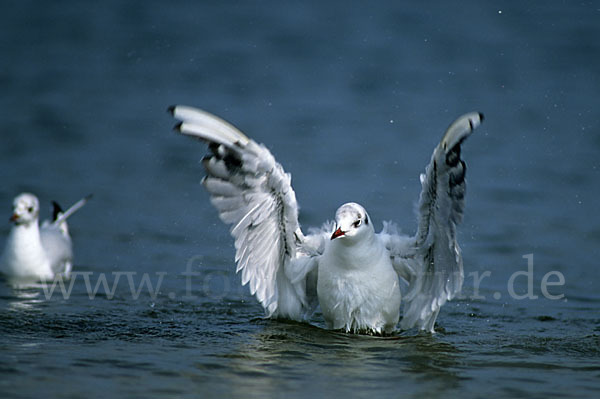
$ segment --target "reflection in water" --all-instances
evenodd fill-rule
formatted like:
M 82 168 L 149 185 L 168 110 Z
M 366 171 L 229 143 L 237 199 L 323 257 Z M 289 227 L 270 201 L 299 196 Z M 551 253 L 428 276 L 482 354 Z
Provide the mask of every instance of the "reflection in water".
M 447 394 L 448 389 L 459 388 L 461 378 L 459 374 L 460 352 L 450 344 L 442 342 L 439 337 L 424 333 L 417 335 L 402 335 L 384 338 L 332 332 L 311 325 L 270 321 L 264 321 L 265 327 L 251 339 L 223 357 L 230 363 L 223 369 L 233 394 L 246 394 L 251 391 L 258 396 L 286 392 L 297 388 L 317 394 L 331 392 L 351 394 L 356 390 L 377 392 L 397 388 L 399 393 L 403 391 L 403 380 L 412 389 L 419 389 L 413 393 L 427 394 L 429 398 Z M 306 380 L 311 381 L 310 386 L 306 386 Z
M 31 285 L 20 287 L 11 286 L 0 280 L 0 297 L 7 305 L 8 309 L 18 311 L 31 310 L 36 308 L 40 304 L 45 302 L 45 296 L 38 285 Z

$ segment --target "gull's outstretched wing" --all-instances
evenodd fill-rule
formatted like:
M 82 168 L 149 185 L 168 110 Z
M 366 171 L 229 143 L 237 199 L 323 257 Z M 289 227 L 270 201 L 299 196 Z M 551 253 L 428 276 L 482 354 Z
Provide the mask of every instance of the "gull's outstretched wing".
M 56 226 L 60 226 L 65 224 L 66 220 L 73 214 L 85 205 L 93 196 L 93 194 L 90 194 L 85 197 L 81 199 L 74 204 L 65 211 L 63 212 L 59 205 L 55 202 L 53 202 L 53 220 L 52 224 Z
M 456 227 L 462 220 L 464 205 L 466 164 L 460 158 L 461 144 L 483 120 L 483 113 L 471 112 L 460 117 L 450 125 L 441 141 L 434 151 L 431 160 L 424 173 L 420 177 L 422 189 L 418 206 L 418 214 L 419 222 L 417 234 L 410 242 L 398 236 L 391 235 L 387 242 L 395 265 L 400 274 L 409 284 L 408 290 L 403 299 L 405 305 L 401 328 L 406 329 L 416 326 L 421 329 L 433 332 L 434 324 L 441 306 L 460 292 L 464 278 L 461 252 L 456 239 Z
M 312 259 L 318 255 L 319 240 L 316 236 L 309 239 L 302 234 L 298 221 L 298 208 L 290 177 L 265 146 L 250 139 L 229 123 L 207 112 L 187 106 L 175 106 L 168 108 L 174 117 L 182 122 L 175 127 L 178 132 L 207 142 L 211 153 L 202 160 L 207 174 L 202 183 L 210 194 L 212 204 L 216 207 L 223 222 L 231 225 L 231 233 L 235 240 L 237 272 L 241 272 L 243 285 L 249 284 L 250 289 L 265 309 L 268 316 L 284 317 L 299 320 L 309 312 L 311 298 L 306 298 L 312 287 L 307 287 L 308 277 L 314 275 L 316 264 Z

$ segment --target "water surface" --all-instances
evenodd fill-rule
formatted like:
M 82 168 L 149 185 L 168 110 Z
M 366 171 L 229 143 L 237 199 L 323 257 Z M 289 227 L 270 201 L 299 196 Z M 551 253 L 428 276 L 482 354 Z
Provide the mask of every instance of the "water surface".
M 61 290 L 60 286 L 19 290 L 0 284 L 0 396 L 4 398 L 55 397 L 310 397 L 328 395 L 434 397 L 597 397 L 600 390 L 600 303 L 598 267 L 600 226 L 595 203 L 600 193 L 599 172 L 600 11 L 596 2 L 383 2 L 367 5 L 343 2 L 211 2 L 107 1 L 96 4 L 73 1 L 44 2 L 24 1 L 8 5 L 1 16 L 0 177 L 0 200 L 8 219 L 12 198 L 21 191 L 35 191 L 46 208 L 52 199 L 66 205 L 91 192 L 95 198 L 70 221 L 76 254 L 76 277 Z M 420 189 L 418 178 L 448 123 L 471 109 L 486 113 L 486 122 L 465 144 L 463 154 L 469 167 L 466 217 L 459 231 L 466 272 L 463 296 L 442 308 L 435 335 L 407 331 L 387 340 L 325 331 L 319 313 L 310 325 L 264 320 L 262 310 L 234 275 L 234 245 L 200 185 L 203 145 L 173 134 L 166 107 L 181 102 L 212 110 L 267 146 L 292 175 L 304 227 L 321 225 L 344 201 L 363 203 L 380 229 L 383 220 L 394 220 L 410 235 L 416 229 L 413 209 Z M 0 223 L 3 238 L 11 226 Z M 542 291 L 542 281 L 557 283 Z M 528 253 L 534 256 L 528 276 Z

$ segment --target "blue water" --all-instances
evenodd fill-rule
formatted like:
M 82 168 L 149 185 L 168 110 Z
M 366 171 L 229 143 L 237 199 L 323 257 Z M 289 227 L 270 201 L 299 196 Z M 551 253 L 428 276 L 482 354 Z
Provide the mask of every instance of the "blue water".
M 23 190 L 37 193 L 48 216 L 51 199 L 67 205 L 92 192 L 95 198 L 69 222 L 76 251 L 75 276 L 67 285 L 16 290 L 0 282 L 0 398 L 190 397 L 415 397 L 596 398 L 600 393 L 600 222 L 596 205 L 600 192 L 600 5 L 597 1 L 401 2 L 243 2 L 84 1 L 6 1 L 0 16 L 0 206 L 8 220 L 12 198 Z M 198 106 L 220 115 L 269 148 L 292 176 L 304 227 L 321 225 L 345 201 L 364 204 L 378 226 L 391 218 L 411 235 L 416 228 L 413 208 L 420 189 L 418 177 L 447 125 L 458 115 L 473 110 L 484 112 L 487 120 L 465 144 L 463 155 L 468 165 L 468 189 L 465 219 L 459 230 L 466 275 L 463 296 L 442 308 L 434 335 L 408 331 L 386 339 L 326 332 L 318 313 L 310 325 L 262 320 L 262 310 L 235 274 L 233 243 L 200 185 L 203 145 L 174 134 L 167 107 L 178 102 Z M 8 233 L 9 223 L 0 223 L 1 242 Z

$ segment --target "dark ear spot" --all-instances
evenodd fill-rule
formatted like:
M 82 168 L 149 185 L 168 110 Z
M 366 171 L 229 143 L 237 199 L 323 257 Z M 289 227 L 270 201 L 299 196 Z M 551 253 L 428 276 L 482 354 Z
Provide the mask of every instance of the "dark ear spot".
M 369 222 L 368 215 L 365 214 L 365 223 L 367 226 Z

